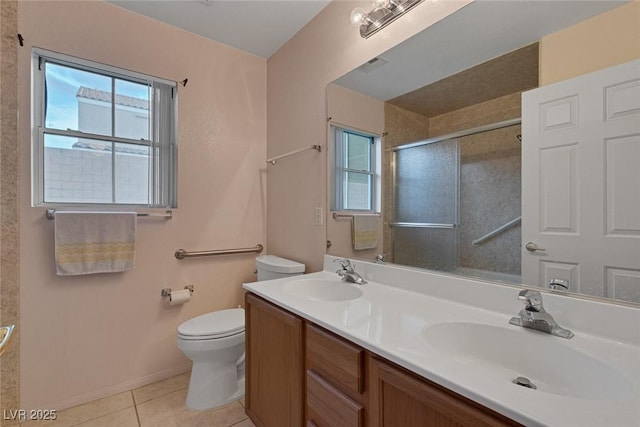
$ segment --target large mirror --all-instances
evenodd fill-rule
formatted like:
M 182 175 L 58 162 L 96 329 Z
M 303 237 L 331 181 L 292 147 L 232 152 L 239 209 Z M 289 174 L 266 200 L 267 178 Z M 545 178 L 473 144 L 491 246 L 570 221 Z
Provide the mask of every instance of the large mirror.
M 632 165 L 640 163 L 640 139 L 625 140 L 617 154 L 621 159 L 617 182 L 627 179 L 632 183 L 625 186 L 622 218 L 628 218 L 624 233 L 624 266 L 604 258 L 605 247 L 572 230 L 564 252 L 583 251 L 587 261 L 565 261 L 572 256 L 558 257 L 529 232 L 541 221 L 530 212 L 549 212 L 526 201 L 523 216 L 523 181 L 531 182 L 529 152 L 522 149 L 536 138 L 522 126 L 522 94 L 593 70 L 563 70 L 563 55 L 576 57 L 575 49 L 582 52 L 584 64 L 589 63 L 601 47 L 588 48 L 595 39 L 613 49 L 629 50 L 630 60 L 640 58 L 640 41 L 626 38 L 637 33 L 637 27 L 638 5 L 623 1 L 474 1 L 438 23 L 336 80 L 327 87 L 327 108 L 329 119 L 329 214 L 327 224 L 328 254 L 371 260 L 383 253 L 387 262 L 499 282 L 549 287 L 552 279 L 561 279 L 551 286 L 558 291 L 599 297 L 632 304 L 640 303 L 640 224 L 640 183 Z M 340 179 L 335 158 L 346 158 L 348 162 L 361 163 L 362 149 L 335 151 L 337 135 L 346 128 L 358 137 L 371 135 L 371 148 L 377 143 L 378 157 L 365 154 L 376 173 L 367 181 L 350 171 L 353 178 Z M 367 210 L 335 208 L 335 187 L 347 194 L 360 188 L 380 194 Z M 564 202 L 561 183 L 538 175 L 534 179 L 549 187 L 559 202 L 555 221 L 590 216 L 587 212 L 574 212 L 578 205 Z M 626 91 L 626 102 L 637 115 L 640 104 L 640 84 Z M 570 152 L 564 163 L 555 157 L 547 162 L 551 177 L 555 166 L 561 171 L 573 168 Z M 356 241 L 364 229 L 376 244 L 356 248 Z M 592 186 L 589 182 L 576 181 L 582 175 L 570 172 L 571 188 Z M 541 234 L 563 234 L 563 229 L 550 227 Z M 597 58 L 595 62 L 621 61 Z M 604 196 L 607 203 L 612 203 L 611 196 Z

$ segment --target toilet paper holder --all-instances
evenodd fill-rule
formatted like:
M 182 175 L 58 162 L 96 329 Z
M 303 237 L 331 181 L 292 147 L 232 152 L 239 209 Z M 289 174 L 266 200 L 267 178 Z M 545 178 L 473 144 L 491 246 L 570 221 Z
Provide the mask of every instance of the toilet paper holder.
M 163 288 L 161 291 L 161 296 L 164 297 L 169 297 L 172 290 L 171 288 Z M 183 288 L 190 291 L 190 293 L 193 293 L 194 291 L 194 286 L 192 285 L 187 285 Z

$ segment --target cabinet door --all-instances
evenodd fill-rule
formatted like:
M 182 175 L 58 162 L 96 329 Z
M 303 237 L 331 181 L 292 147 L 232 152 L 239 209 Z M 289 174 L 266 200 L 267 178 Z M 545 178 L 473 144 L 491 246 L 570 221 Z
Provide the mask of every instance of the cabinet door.
M 246 412 L 257 427 L 298 427 L 303 425 L 303 324 L 301 319 L 249 293 L 246 296 Z
M 371 427 L 469 427 L 482 426 L 486 427 L 503 426 L 515 426 L 519 424 L 438 386 L 380 360 L 372 358 L 370 362 L 370 399 Z

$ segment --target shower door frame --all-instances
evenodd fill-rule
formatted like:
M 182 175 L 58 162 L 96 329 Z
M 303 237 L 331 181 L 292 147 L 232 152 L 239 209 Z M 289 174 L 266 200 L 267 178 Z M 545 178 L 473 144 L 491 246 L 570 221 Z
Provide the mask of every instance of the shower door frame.
M 409 223 L 396 221 L 396 191 L 397 175 L 396 160 L 397 152 L 402 150 L 414 148 L 450 140 L 457 140 L 463 137 L 469 136 L 517 125 L 521 125 L 523 118 L 519 117 L 458 131 L 386 149 L 385 151 L 391 155 L 390 163 L 391 181 L 391 191 L 390 198 L 393 202 L 391 213 L 392 220 L 388 223 L 390 228 L 399 227 L 421 228 L 452 229 L 456 232 L 456 258 L 458 255 L 458 242 L 457 229 L 460 219 L 460 175 L 460 169 L 458 166 L 458 182 L 456 186 L 456 222 L 452 224 L 418 223 Z M 393 230 L 391 233 L 391 241 L 389 247 L 391 249 L 393 262 L 396 262 L 393 241 Z M 457 148 L 459 156 L 460 147 L 458 142 Z M 457 265 L 459 260 L 455 259 Z

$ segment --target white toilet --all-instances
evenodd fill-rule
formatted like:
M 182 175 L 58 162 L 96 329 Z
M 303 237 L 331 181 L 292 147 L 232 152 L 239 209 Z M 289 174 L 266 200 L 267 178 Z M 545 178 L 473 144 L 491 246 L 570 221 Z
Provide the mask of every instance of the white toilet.
M 244 309 L 238 308 L 211 312 L 186 321 L 178 327 L 177 338 L 177 346 L 193 363 L 186 403 L 190 409 L 205 410 L 224 405 L 244 397 L 244 352 L 245 346 Z M 256 258 L 258 281 L 287 277 L 304 273 L 305 265 L 272 255 L 264 255 Z

